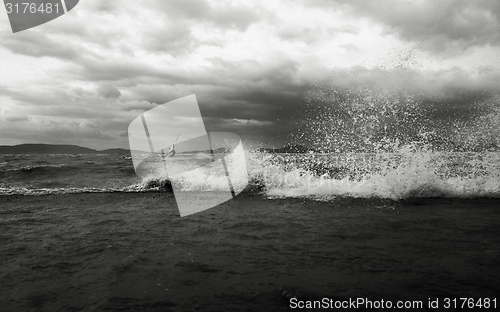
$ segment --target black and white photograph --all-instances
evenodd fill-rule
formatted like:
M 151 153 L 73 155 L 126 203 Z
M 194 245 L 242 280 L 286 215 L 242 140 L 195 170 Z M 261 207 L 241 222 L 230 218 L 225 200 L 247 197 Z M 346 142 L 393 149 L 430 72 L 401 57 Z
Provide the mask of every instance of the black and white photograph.
M 3 0 L 0 20 L 0 312 L 128 311 L 136 312 L 245 311 L 500 311 L 500 0 L 139 0 Z

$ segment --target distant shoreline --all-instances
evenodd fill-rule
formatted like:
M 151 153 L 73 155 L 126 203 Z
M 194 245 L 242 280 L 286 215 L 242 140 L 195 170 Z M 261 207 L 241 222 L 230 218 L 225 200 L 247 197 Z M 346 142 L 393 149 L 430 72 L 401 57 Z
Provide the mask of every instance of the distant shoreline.
M 113 148 L 99 151 L 94 149 L 79 146 L 75 145 L 66 145 L 44 144 L 19 144 L 21 145 L 9 146 L 5 146 L 7 145 L 0 146 L 0 154 L 130 154 L 130 150 L 126 149 L 118 148 Z

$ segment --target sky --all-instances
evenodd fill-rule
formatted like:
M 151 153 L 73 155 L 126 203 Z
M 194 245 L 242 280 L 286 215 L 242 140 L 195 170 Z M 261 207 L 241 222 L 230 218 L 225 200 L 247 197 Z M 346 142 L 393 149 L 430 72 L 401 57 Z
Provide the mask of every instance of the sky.
M 127 127 L 137 116 L 159 105 L 195 93 L 208 131 L 228 131 L 240 135 L 247 147 L 278 147 L 290 142 L 293 133 L 299 131 L 311 91 L 318 88 L 345 90 L 358 88 L 413 95 L 433 104 L 443 116 L 455 111 L 467 112 L 473 102 L 497 97 L 500 84 L 500 1 L 430 0 L 382 0 L 374 1 L 348 0 L 246 1 L 174 0 L 113 1 L 81 0 L 77 6 L 65 15 L 45 24 L 13 34 L 4 6 L 0 10 L 0 145 L 31 143 L 74 144 L 97 149 L 128 148 Z

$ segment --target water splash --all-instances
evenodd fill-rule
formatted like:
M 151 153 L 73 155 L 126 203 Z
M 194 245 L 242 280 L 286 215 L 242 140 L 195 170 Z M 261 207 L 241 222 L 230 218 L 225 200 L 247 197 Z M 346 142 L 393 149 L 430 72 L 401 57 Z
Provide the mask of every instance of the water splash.
M 310 196 L 320 199 L 330 199 L 337 196 L 360 197 L 364 198 L 377 197 L 397 200 L 414 197 L 500 197 L 500 153 L 493 152 L 481 153 L 456 153 L 425 151 L 418 151 L 401 149 L 398 153 L 356 153 L 322 154 L 317 153 L 305 154 L 276 154 L 254 153 L 251 173 L 254 180 L 263 185 L 266 195 L 292 197 Z
M 467 107 L 459 110 L 449 106 L 436 104 L 434 100 L 410 93 L 397 92 L 376 88 L 343 89 L 334 87 L 330 88 L 316 87 L 310 91 L 306 100 L 306 115 L 300 122 L 299 131 L 291 135 L 291 141 L 308 146 L 319 152 L 395 152 L 401 149 L 467 152 L 468 151 L 500 151 L 500 96 L 493 94 L 478 94 Z

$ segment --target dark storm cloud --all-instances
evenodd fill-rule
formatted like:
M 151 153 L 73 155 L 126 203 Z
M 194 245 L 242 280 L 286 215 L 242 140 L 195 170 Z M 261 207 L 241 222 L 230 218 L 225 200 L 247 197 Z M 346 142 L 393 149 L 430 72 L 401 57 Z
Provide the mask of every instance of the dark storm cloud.
M 294 121 L 293 119 L 302 108 L 304 102 L 303 95 L 307 89 L 309 84 L 307 80 L 301 81 L 297 76 L 300 65 L 296 62 L 289 59 L 278 60 L 268 63 L 263 63 L 253 60 L 238 62 L 230 62 L 219 59 L 212 59 L 213 63 L 217 65 L 209 70 L 200 69 L 195 76 L 187 73 L 179 77 L 178 83 L 172 84 L 158 76 L 151 76 L 144 79 L 142 83 L 130 87 L 129 101 L 134 101 L 142 108 L 152 109 L 151 103 L 160 104 L 191 94 L 195 93 L 208 131 L 228 131 L 238 133 L 246 140 L 254 140 L 258 137 L 268 137 L 266 142 L 275 141 L 279 136 L 283 137 L 283 133 L 291 131 Z
M 133 88 L 136 99 L 140 98 L 154 103 L 161 104 L 173 98 L 182 96 L 186 92 L 194 92 L 217 98 L 214 104 L 221 103 L 219 99 L 224 97 L 224 101 L 241 101 L 255 97 L 262 97 L 266 94 L 274 94 L 281 93 L 285 90 L 296 91 L 297 85 L 301 85 L 296 79 L 299 64 L 293 60 L 287 59 L 276 60 L 268 63 L 262 63 L 255 60 L 248 60 L 237 62 L 231 62 L 218 58 L 210 58 L 211 66 L 199 68 L 195 71 L 177 71 L 175 77 L 164 73 L 156 75 L 150 75 L 141 80 L 135 80 L 138 84 L 129 87 Z
M 286 134 L 295 131 L 296 124 L 294 119 L 304 108 L 304 94 L 308 86 L 304 85 L 294 85 L 284 86 L 278 73 L 274 78 L 266 74 L 267 86 L 250 84 L 237 86 L 227 89 L 223 92 L 216 92 L 199 97 L 200 109 L 204 117 L 206 128 L 212 131 L 230 131 L 238 134 L 245 140 L 276 144 L 283 144 Z
M 385 34 L 395 34 L 401 38 L 418 44 L 423 48 L 439 52 L 454 53 L 458 54 L 471 47 L 476 46 L 500 45 L 500 2 L 483 0 L 476 1 L 458 0 L 445 0 L 441 1 L 425 0 L 406 1 L 392 0 L 371 1 L 355 0 L 338 0 L 334 1 L 318 0 L 313 3 L 320 6 L 351 7 L 351 14 L 368 16 L 386 26 Z
M 234 118 L 261 121 L 268 121 L 276 124 L 279 129 L 279 124 L 285 122 L 298 113 L 304 101 L 303 96 L 305 86 L 299 86 L 294 90 L 287 90 L 288 88 L 279 87 L 279 84 L 270 81 L 270 86 L 275 86 L 274 91 L 264 90 L 257 86 L 243 86 L 221 92 L 214 92 L 201 98 L 205 100 L 200 104 L 200 108 L 204 116 L 216 118 L 225 118 L 230 119 Z
M 183 84 L 206 97 L 210 105 L 217 107 L 224 103 L 233 103 L 263 105 L 270 107 L 295 103 L 296 96 L 302 92 L 305 83 L 297 80 L 299 64 L 295 61 L 284 59 L 275 61 L 269 64 L 251 60 L 239 62 L 228 62 L 221 59 L 212 59 L 213 64 L 217 64 L 212 69 L 200 71 L 198 75 L 179 77 L 179 84 Z M 158 89 L 159 95 L 153 103 L 163 103 L 157 99 L 164 99 L 167 95 L 175 95 L 168 92 L 168 88 Z M 242 113 L 245 109 L 238 105 L 236 109 Z M 220 112 L 223 116 L 228 108 L 223 107 Z M 146 93 L 154 94 L 150 88 L 144 92 L 143 97 Z M 262 106 L 255 111 L 262 111 Z M 250 116 L 243 116 L 237 118 L 246 118 Z M 268 117 L 265 111 L 262 115 Z

